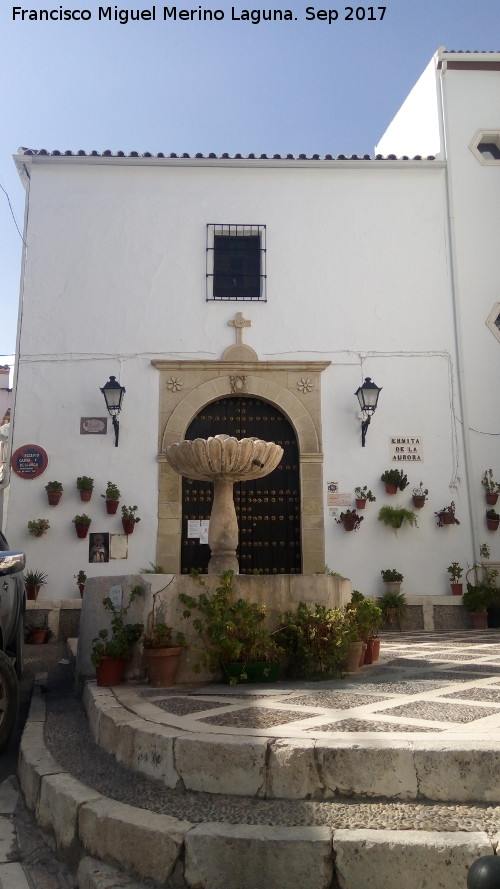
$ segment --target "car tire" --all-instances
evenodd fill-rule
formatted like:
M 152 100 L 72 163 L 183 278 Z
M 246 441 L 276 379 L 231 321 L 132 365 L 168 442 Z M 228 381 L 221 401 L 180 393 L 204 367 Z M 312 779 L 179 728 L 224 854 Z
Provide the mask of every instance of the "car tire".
M 18 679 L 15 670 L 9 657 L 2 651 L 0 651 L 0 754 L 4 751 L 17 724 L 19 709 L 19 700 L 20 696 Z
M 24 614 L 21 613 L 16 630 L 15 638 L 13 646 L 14 666 L 16 674 L 20 681 L 24 675 L 24 637 L 25 631 Z

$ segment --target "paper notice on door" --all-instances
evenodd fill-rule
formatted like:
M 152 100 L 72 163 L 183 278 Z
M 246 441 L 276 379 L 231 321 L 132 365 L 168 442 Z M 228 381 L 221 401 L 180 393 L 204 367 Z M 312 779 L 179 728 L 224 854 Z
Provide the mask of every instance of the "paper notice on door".
M 200 520 L 200 544 L 208 544 L 209 520 Z
M 200 520 L 188 520 L 187 525 L 187 534 L 188 538 L 200 538 Z

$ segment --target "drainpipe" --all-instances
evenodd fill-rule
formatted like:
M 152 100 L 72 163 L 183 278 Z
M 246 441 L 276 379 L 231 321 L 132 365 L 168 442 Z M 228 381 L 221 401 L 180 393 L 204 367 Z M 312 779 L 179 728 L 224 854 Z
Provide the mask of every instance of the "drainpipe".
M 446 234 L 450 259 L 450 277 L 452 296 L 454 335 L 457 365 L 457 386 L 462 424 L 462 439 L 464 454 L 465 482 L 471 531 L 472 563 L 479 559 L 479 536 L 477 512 L 472 496 L 474 474 L 472 465 L 470 435 L 466 392 L 465 369 L 460 308 L 454 225 L 454 213 L 451 180 L 451 164 L 448 148 L 448 128 L 446 84 L 447 62 L 442 60 L 440 69 L 437 73 L 440 107 L 439 119 L 441 142 L 444 149 L 445 163 L 445 187 L 447 212 L 446 227 Z

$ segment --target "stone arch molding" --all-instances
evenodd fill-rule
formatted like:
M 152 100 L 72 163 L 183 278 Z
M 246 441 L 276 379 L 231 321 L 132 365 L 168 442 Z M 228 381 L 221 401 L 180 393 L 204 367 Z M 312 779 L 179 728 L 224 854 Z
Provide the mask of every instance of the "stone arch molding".
M 322 572 L 325 565 L 323 491 L 322 475 L 323 461 L 321 427 L 321 374 L 330 362 L 257 362 L 232 362 L 160 361 L 151 362 L 160 371 L 160 403 L 158 436 L 159 462 L 157 560 L 169 573 L 179 573 L 180 567 L 182 504 L 182 486 L 180 478 L 169 466 L 164 455 L 166 447 L 183 439 L 190 421 L 208 404 L 217 399 L 242 394 L 260 398 L 273 404 L 286 415 L 295 430 L 299 447 L 301 487 L 301 535 L 303 570 L 304 574 Z M 243 383 L 243 388 L 235 391 L 230 381 L 236 377 Z

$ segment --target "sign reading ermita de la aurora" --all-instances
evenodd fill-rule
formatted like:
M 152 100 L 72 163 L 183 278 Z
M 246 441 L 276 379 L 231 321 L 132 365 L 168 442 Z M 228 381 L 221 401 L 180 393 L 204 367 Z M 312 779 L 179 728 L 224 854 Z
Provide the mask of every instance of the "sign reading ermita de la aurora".
M 389 442 L 390 456 L 390 461 L 394 463 L 403 462 L 423 462 L 424 458 L 423 449 L 423 440 L 421 436 L 396 435 L 398 436 L 390 436 Z

